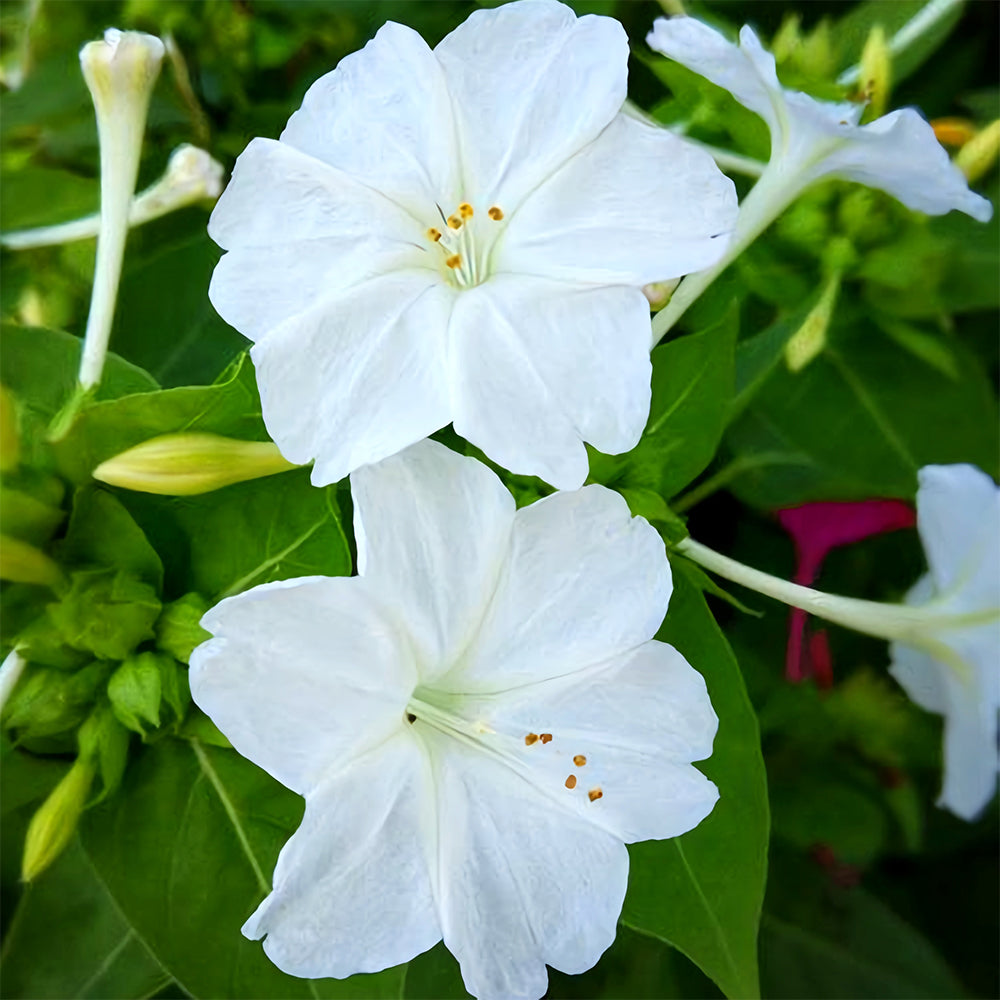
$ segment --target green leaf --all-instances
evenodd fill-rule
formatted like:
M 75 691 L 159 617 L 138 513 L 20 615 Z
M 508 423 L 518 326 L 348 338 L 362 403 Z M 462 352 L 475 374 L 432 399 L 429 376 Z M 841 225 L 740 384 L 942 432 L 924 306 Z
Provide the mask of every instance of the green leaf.
M 82 177 L 64 170 L 34 165 L 26 169 L 5 171 L 0 182 L 0 216 L 5 234 L 12 231 L 50 225 L 72 220 L 98 211 L 100 202 L 99 184 L 95 179 Z
M 951 345 L 960 378 L 950 378 L 891 342 L 860 317 L 847 314 L 834 328 L 827 349 L 803 371 L 792 374 L 779 365 L 726 435 L 726 444 L 743 467 L 730 488 L 744 501 L 769 510 L 815 500 L 865 499 L 875 496 L 911 499 L 915 495 L 917 470 L 925 464 L 971 462 L 997 477 L 1000 438 L 996 399 L 978 361 L 956 341 Z
M 152 996 L 171 980 L 117 910 L 111 898 L 95 874 L 76 837 L 67 849 L 39 879 L 28 886 L 21 898 L 5 941 L 0 968 L 4 997 L 30 997 L 39 1000 L 63 1000 L 68 997 L 113 1000 Z
M 0 510 L 2 514 L 3 533 L 37 546 L 43 546 L 51 537 L 55 530 L 63 521 L 65 513 L 61 508 L 47 504 L 29 493 L 0 484 Z
M 29 665 L 5 707 L 4 725 L 15 732 L 19 740 L 34 740 L 57 735 L 73 730 L 85 719 L 109 672 L 108 664 L 93 662 L 88 666 L 71 673 L 56 669 Z
M 687 537 L 689 533 L 686 525 L 682 518 L 672 511 L 660 494 L 648 489 L 621 489 L 621 494 L 627 502 L 630 512 L 635 516 L 641 516 L 659 528 L 662 535 L 669 544 L 675 545 Z
M 119 569 L 138 578 L 159 593 L 163 580 L 162 562 L 142 531 L 119 501 L 109 491 L 95 487 L 84 487 L 76 491 L 66 536 L 57 549 L 59 560 L 70 566 L 90 567 L 97 566 Z
M 66 435 L 53 445 L 58 467 L 67 478 L 78 483 L 90 482 L 92 470 L 102 462 L 150 438 L 167 433 L 191 431 L 212 432 L 245 440 L 266 440 L 253 366 L 248 355 L 242 355 L 237 363 L 223 375 L 219 382 L 210 386 L 192 386 L 142 393 L 91 405 L 83 410 Z
M 848 997 L 875 1000 L 911 1000 L 915 998 L 961 998 L 967 994 L 930 942 L 873 896 L 859 887 L 843 888 L 829 883 L 822 872 L 802 859 L 786 859 L 779 855 L 776 859 L 777 876 L 768 890 L 767 908 L 761 924 L 761 972 L 766 995 L 779 1000 L 807 997 L 823 1000 Z
M 47 423 L 71 397 L 76 387 L 82 340 L 62 331 L 4 323 L 0 328 L 0 361 L 4 384 L 14 392 L 20 403 L 35 412 Z M 97 393 L 97 399 L 110 399 L 130 393 L 148 392 L 159 387 L 146 372 L 110 352 L 106 359 L 104 377 Z
M 72 572 L 70 587 L 59 603 L 48 605 L 48 612 L 67 644 L 75 648 L 88 651 L 104 660 L 123 660 L 142 642 L 153 637 L 153 625 L 160 612 L 161 605 L 153 588 L 123 571 L 98 569 Z
M 210 638 L 210 633 L 201 627 L 200 621 L 209 608 L 207 601 L 199 593 L 192 592 L 165 606 L 155 626 L 156 643 L 158 647 L 183 663 L 188 663 L 192 652 L 198 645 Z
M 628 926 L 667 941 L 688 956 L 732 998 L 759 997 L 757 965 L 757 932 L 766 875 L 769 825 L 766 782 L 756 720 L 733 654 L 696 587 L 685 576 L 682 563 L 676 563 L 675 586 L 666 623 L 657 637 L 674 645 L 704 677 L 720 722 L 712 756 L 700 767 L 719 787 L 720 798 L 713 811 L 698 827 L 679 838 L 630 845 L 631 871 L 622 920 Z
M 303 980 L 284 975 L 267 960 L 259 943 L 246 940 L 239 930 L 269 889 L 271 873 L 280 847 L 302 818 L 302 800 L 236 753 L 168 738 L 145 749 L 131 764 L 119 795 L 86 814 L 82 830 L 86 849 L 121 911 L 166 970 L 194 997 L 286 998 L 394 998 L 401 995 L 403 968 L 342 980 Z
M 612 458 L 592 451 L 591 475 L 597 481 L 630 487 L 651 489 L 667 498 L 676 494 L 706 467 L 714 455 L 724 428 L 724 419 L 733 388 L 733 359 L 739 312 L 734 301 L 720 322 L 701 333 L 679 337 L 653 350 L 652 396 L 648 423 L 638 446 L 626 455 Z
M 309 471 L 304 469 L 265 480 L 239 484 L 200 497 L 180 498 L 175 502 L 176 515 L 191 539 L 191 583 L 200 592 L 218 599 L 270 581 L 310 575 L 349 575 L 353 564 L 336 503 L 336 486 L 318 490 L 309 483 Z

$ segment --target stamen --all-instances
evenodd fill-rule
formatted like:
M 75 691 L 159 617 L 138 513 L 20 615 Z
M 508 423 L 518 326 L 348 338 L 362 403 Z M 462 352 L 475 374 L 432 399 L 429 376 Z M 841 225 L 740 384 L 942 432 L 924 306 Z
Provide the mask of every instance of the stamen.
M 565 781 L 565 787 L 571 790 L 575 788 L 577 783 L 577 778 L 574 774 L 570 774 Z
M 453 215 L 447 219 L 447 225 L 453 230 L 459 230 L 463 224 L 463 220 L 459 216 Z
M 543 744 L 547 744 L 553 739 L 552 734 L 548 733 L 543 733 L 540 735 L 540 739 Z
M 413 724 L 416 720 L 417 716 L 413 713 L 407 712 L 406 717 L 408 723 Z
M 458 206 L 458 212 L 462 219 L 467 219 L 472 217 L 474 213 L 473 208 L 469 203 L 463 203 Z
M 588 797 L 591 802 L 593 802 L 603 797 L 603 793 L 600 787 L 596 787 L 588 792 Z
M 534 744 L 539 740 L 539 736 L 534 733 L 529 733 L 524 737 L 524 741 L 527 746 L 530 746 Z
M 427 230 L 426 235 L 431 241 L 435 242 L 439 242 L 442 237 L 442 233 L 437 229 L 432 227 Z
M 460 254 L 454 254 L 446 259 L 446 265 L 452 269 L 459 269 L 462 265 L 462 259 Z
M 488 217 L 494 221 L 500 221 L 505 217 L 502 209 L 497 206 L 493 206 L 488 211 Z
M 585 766 L 587 762 L 587 758 L 583 755 L 577 755 L 573 756 L 573 761 L 576 766 L 580 767 Z

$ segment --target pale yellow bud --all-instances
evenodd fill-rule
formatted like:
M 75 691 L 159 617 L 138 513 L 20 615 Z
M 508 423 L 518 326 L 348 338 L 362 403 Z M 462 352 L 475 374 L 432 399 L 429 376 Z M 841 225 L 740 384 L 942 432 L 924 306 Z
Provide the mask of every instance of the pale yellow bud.
M 19 539 L 0 534 L 0 580 L 43 585 L 55 587 L 63 580 L 63 574 L 59 566 L 45 553 L 33 546 Z
M 802 44 L 801 25 L 801 16 L 795 12 L 787 12 L 784 17 L 778 32 L 774 37 L 771 44 L 771 50 L 778 64 L 786 62 L 797 53 Z
M 27 830 L 22 861 L 22 880 L 29 883 L 51 865 L 72 839 L 89 795 L 95 772 L 93 764 L 80 756 L 71 768 L 32 817 Z
M 657 311 L 666 305 L 681 280 L 679 278 L 644 285 L 641 290 L 649 302 L 652 310 Z
M 106 483 L 136 491 L 177 496 L 194 495 L 212 491 L 239 482 L 263 477 L 297 468 L 282 456 L 274 443 L 242 441 L 208 433 L 177 433 L 152 438 L 102 463 L 93 472 L 94 478 Z
M 819 355 L 826 345 L 828 328 L 832 317 L 840 286 L 840 277 L 838 273 L 829 280 L 818 301 L 799 328 L 788 341 L 785 347 L 785 360 L 790 371 L 796 372 L 800 371 Z
M 880 24 L 875 24 L 870 31 L 863 50 L 860 62 L 860 82 L 864 95 L 868 102 L 866 117 L 872 119 L 881 117 L 885 114 L 888 104 L 891 85 L 891 53 L 884 29 Z
M 970 184 L 985 175 L 996 163 L 1000 154 L 1000 119 L 997 119 L 973 136 L 960 150 L 953 161 L 962 170 Z
M 11 471 L 17 467 L 20 461 L 20 439 L 16 409 L 12 394 L 4 386 L 0 384 L 0 471 Z

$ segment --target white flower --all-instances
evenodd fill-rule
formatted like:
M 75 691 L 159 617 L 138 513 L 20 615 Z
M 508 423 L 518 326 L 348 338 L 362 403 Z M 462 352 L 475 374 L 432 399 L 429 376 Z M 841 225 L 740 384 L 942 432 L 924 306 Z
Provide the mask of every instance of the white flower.
M 213 277 L 210 296 L 220 314 L 252 340 L 266 427 L 287 458 L 301 465 L 315 459 L 312 481 L 322 485 L 394 453 L 447 424 L 513 472 L 538 475 L 560 488 L 576 488 L 588 474 L 584 439 L 604 452 L 619 453 L 636 445 L 647 418 L 650 393 L 650 318 L 641 286 L 705 268 L 720 257 L 737 212 L 733 187 L 704 152 L 620 112 L 626 96 L 628 42 L 621 25 L 608 17 L 577 16 L 554 0 L 524 0 L 475 12 L 432 51 L 412 29 L 390 22 L 367 45 L 313 85 L 278 141 L 255 138 L 245 150 L 210 222 L 210 235 L 227 251 Z
M 930 570 L 913 588 L 906 601 L 926 611 L 929 617 L 948 616 L 953 623 L 927 632 L 919 645 L 897 641 L 891 645 L 892 673 L 913 700 L 927 710 L 945 716 L 944 781 L 939 803 L 963 818 L 973 819 L 994 796 L 998 766 L 998 711 L 1000 707 L 1000 492 L 988 475 L 969 465 L 951 466 L 928 466 L 921 470 L 917 499 L 918 527 Z
M 913 109 L 897 110 L 866 125 L 858 126 L 864 108 L 862 104 L 819 101 L 803 93 L 784 89 L 777 78 L 774 55 L 764 50 L 751 27 L 742 27 L 738 46 L 710 27 L 690 17 L 658 18 L 646 41 L 652 47 L 723 88 L 766 121 L 772 138 L 771 165 L 779 164 L 791 200 L 808 185 L 823 177 L 837 176 L 886 191 L 912 209 L 935 215 L 957 209 L 983 222 L 992 216 L 990 201 L 970 191 L 965 178 L 936 139 L 930 125 Z
M 191 660 L 192 694 L 239 751 L 306 798 L 305 820 L 279 855 L 272 892 L 243 926 L 283 971 L 303 977 L 343 977 L 402 964 L 442 940 L 459 960 L 468 990 L 479 997 L 540 997 L 547 987 L 546 964 L 570 974 L 586 971 L 612 942 L 627 883 L 627 842 L 680 835 L 709 814 L 717 789 L 689 763 L 710 754 L 717 723 L 702 679 L 672 647 L 653 639 L 671 595 L 670 571 L 661 540 L 644 520 L 631 517 L 621 497 L 599 486 L 556 494 L 516 512 L 510 495 L 487 467 L 427 440 L 352 477 L 359 577 L 313 577 L 264 585 L 219 603 L 201 622 L 215 637 L 195 650 Z

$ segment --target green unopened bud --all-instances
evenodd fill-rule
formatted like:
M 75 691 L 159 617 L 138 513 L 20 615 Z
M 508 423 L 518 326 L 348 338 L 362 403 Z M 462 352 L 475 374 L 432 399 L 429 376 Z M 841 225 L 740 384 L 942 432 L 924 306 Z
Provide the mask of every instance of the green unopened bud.
M 5 472 L 11 471 L 17 467 L 20 461 L 20 439 L 15 402 L 11 393 L 4 386 L 0 385 L 0 471 Z
M 679 278 L 666 281 L 651 283 L 642 287 L 642 291 L 649 302 L 652 310 L 657 311 L 666 305 L 680 281 Z
M 864 96 L 868 102 L 866 117 L 870 120 L 884 116 L 887 107 L 891 86 L 891 53 L 884 29 L 880 24 L 875 24 L 870 31 L 863 50 L 860 62 L 860 82 Z
M 785 16 L 777 33 L 772 40 L 771 50 L 777 63 L 781 64 L 787 61 L 795 55 L 802 44 L 801 25 L 801 16 L 795 12 L 788 12 Z
M 785 360 L 790 371 L 796 372 L 800 371 L 820 354 L 826 345 L 827 333 L 836 302 L 840 286 L 840 278 L 839 274 L 831 278 L 824 289 L 817 303 L 810 312 L 801 326 L 791 337 L 785 347 Z
M 21 540 L 0 533 L 0 580 L 56 587 L 64 580 L 62 570 L 51 558 L 39 549 Z
M 175 496 L 195 495 L 212 491 L 236 483 L 272 475 L 296 468 L 294 464 L 287 461 L 273 442 L 248 442 L 205 433 L 181 433 L 159 436 L 134 447 L 102 463 L 93 472 L 94 478 L 106 483 L 136 491 Z
M 816 80 L 825 80 L 832 76 L 835 69 L 835 63 L 830 20 L 824 17 L 803 41 L 802 45 L 797 54 L 797 66 L 798 70 Z
M 970 183 L 985 175 L 997 162 L 1000 151 L 1000 119 L 997 119 L 973 136 L 959 151 L 954 161 Z
M 163 42 L 148 34 L 108 29 L 103 40 L 89 43 L 80 51 L 81 68 L 94 102 L 100 143 L 101 171 L 101 219 L 92 296 L 79 372 L 79 384 L 86 390 L 100 382 L 113 317 L 128 225 L 129 209 L 135 187 L 148 106 L 164 53 Z
M 31 882 L 52 864 L 73 837 L 80 817 L 86 804 L 95 773 L 94 765 L 87 759 L 79 757 L 71 768 L 32 817 L 27 830 L 22 861 L 22 881 Z
M 155 626 L 156 645 L 180 662 L 189 663 L 192 650 L 212 636 L 200 626 L 200 620 L 208 610 L 208 604 L 199 594 L 192 592 L 165 606 Z

